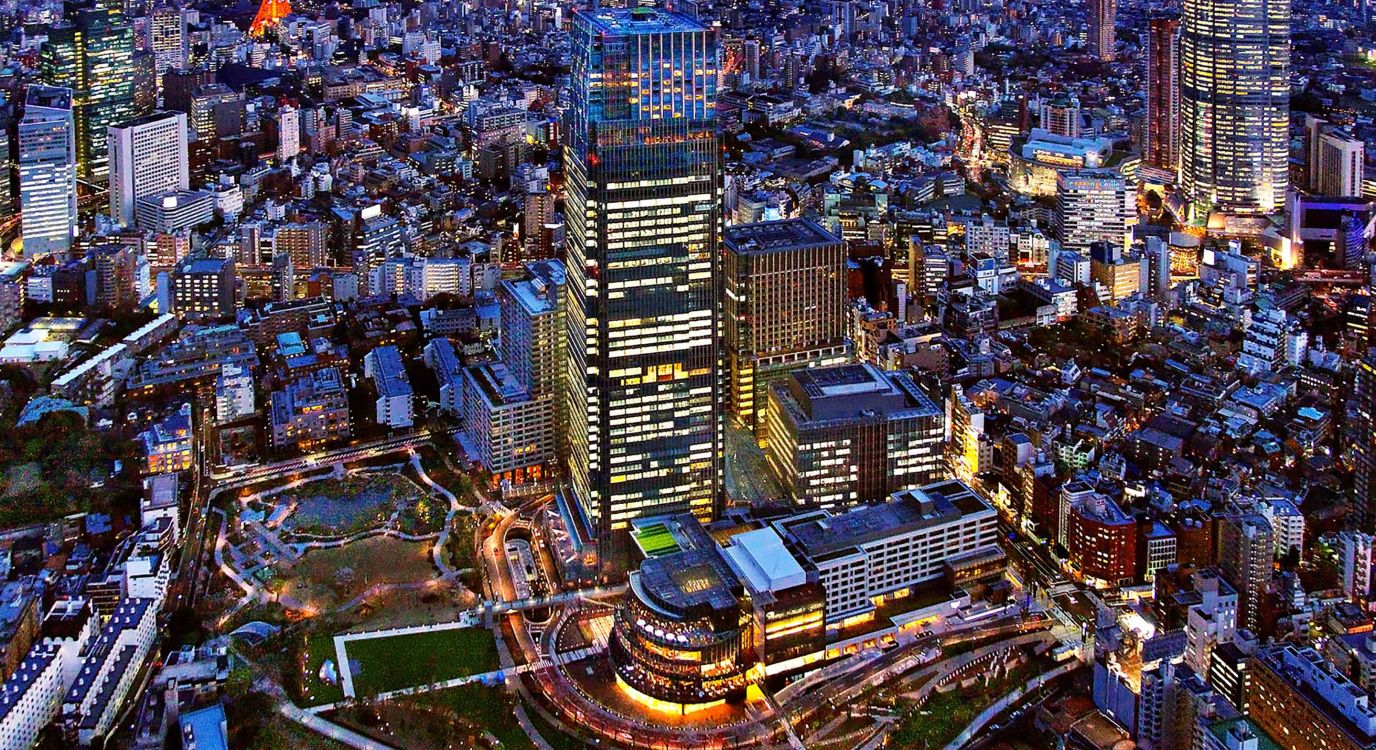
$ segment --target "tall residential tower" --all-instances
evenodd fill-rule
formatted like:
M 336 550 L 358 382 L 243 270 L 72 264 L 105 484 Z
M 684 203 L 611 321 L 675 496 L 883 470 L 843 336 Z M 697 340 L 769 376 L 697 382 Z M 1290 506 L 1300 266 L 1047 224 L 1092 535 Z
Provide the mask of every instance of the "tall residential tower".
M 1179 40 L 1180 20 L 1178 15 L 1158 14 L 1149 19 L 1147 46 L 1147 135 L 1144 161 L 1150 166 L 1176 173 L 1179 165 L 1180 147 L 1180 61 Z
M 722 427 L 718 248 L 721 231 L 722 158 L 715 117 L 718 56 L 717 33 L 693 20 L 655 7 L 582 11 L 573 18 L 572 102 L 566 126 L 568 306 L 569 471 L 574 496 L 600 541 L 604 564 L 616 561 L 632 519 L 685 511 L 709 519 L 719 504 Z

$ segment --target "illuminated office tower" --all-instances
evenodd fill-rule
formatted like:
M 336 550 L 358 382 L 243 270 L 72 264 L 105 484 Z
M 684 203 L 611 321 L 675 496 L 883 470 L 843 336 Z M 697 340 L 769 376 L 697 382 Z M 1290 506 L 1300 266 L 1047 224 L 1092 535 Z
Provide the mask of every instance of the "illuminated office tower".
M 1181 187 L 1197 212 L 1216 208 L 1224 213 L 1245 214 L 1265 213 L 1282 209 L 1288 184 L 1290 19 L 1289 0 L 1184 0 L 1181 39 Z
M 135 96 L 134 36 L 132 28 L 119 13 L 104 9 L 78 9 L 69 12 L 68 20 L 51 27 L 40 55 L 41 75 L 46 84 L 71 88 L 76 129 L 77 160 L 80 176 L 103 182 L 108 175 L 108 131 L 110 126 L 136 116 Z
M 1147 164 L 1173 173 L 1178 169 L 1180 153 L 1180 93 L 1179 16 L 1160 14 L 1149 19 L 1147 46 L 1147 136 L 1145 160 Z
M 721 462 L 721 409 L 718 253 L 723 175 L 715 115 L 719 47 L 715 32 L 686 17 L 651 7 L 576 12 L 573 22 L 572 102 L 566 126 L 569 446 L 568 469 L 574 496 L 600 542 L 604 564 L 618 562 L 630 520 L 683 511 L 708 519 L 718 511 Z
M 114 125 L 109 128 L 110 152 L 110 214 L 126 227 L 134 223 L 136 202 L 140 199 L 173 191 L 185 191 L 190 189 L 187 125 L 186 114 L 178 112 L 161 112 Z
M 1087 0 L 1087 19 L 1088 23 L 1087 46 L 1090 54 L 1098 60 L 1109 61 L 1114 60 L 1115 50 L 1115 30 L 1116 0 Z
M 18 165 L 23 245 L 25 257 L 52 254 L 64 257 L 70 250 L 76 226 L 77 215 L 75 130 L 71 89 L 32 85 L 27 90 L 24 113 L 18 125 Z
M 757 440 L 765 440 L 769 385 L 802 368 L 843 363 L 846 355 L 846 249 L 841 240 L 807 218 L 786 220 L 734 225 L 725 231 L 723 259 L 723 320 L 727 402 L 731 413 L 755 433 Z

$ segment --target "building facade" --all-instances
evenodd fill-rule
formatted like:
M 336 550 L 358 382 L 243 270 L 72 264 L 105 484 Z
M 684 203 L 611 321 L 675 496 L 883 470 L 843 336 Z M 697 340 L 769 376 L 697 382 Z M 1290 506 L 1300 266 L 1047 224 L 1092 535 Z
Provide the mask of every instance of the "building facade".
M 1181 28 L 1181 186 L 1197 215 L 1215 208 L 1225 213 L 1250 214 L 1281 210 L 1288 185 L 1289 123 L 1290 4 L 1288 0 L 1184 0 Z
M 846 352 L 846 252 L 841 240 L 805 218 L 731 226 L 726 232 L 724 244 L 723 293 L 724 343 L 729 382 L 727 393 L 730 412 L 761 440 L 765 439 L 769 387 L 795 369 L 840 363 Z
M 574 498 L 613 558 L 633 518 L 687 511 L 705 519 L 715 515 L 719 504 L 721 457 L 718 246 L 721 229 L 721 154 L 715 119 L 718 52 L 716 32 L 686 17 L 651 7 L 581 11 L 573 16 L 572 102 L 566 122 L 568 309 L 568 467 Z

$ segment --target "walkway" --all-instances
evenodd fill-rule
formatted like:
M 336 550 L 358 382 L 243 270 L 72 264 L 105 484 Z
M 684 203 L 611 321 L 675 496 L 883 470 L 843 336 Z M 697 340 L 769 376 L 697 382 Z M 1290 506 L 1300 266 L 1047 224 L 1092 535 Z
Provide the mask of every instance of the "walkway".
M 331 722 L 311 712 L 299 708 L 288 700 L 284 700 L 279 705 L 279 712 L 285 717 L 319 734 L 358 750 L 395 750 L 390 746 L 379 742 Z
M 459 571 L 453 568 L 448 562 L 444 551 L 452 528 L 453 520 L 460 510 L 472 512 L 475 508 L 461 505 L 458 499 L 450 490 L 435 482 L 428 474 L 424 468 L 418 453 L 413 447 L 410 451 L 410 462 L 421 482 L 448 500 L 450 506 L 445 518 L 443 527 L 432 549 L 433 562 L 444 578 L 457 578 Z
M 1083 666 L 1078 660 L 1060 665 L 1031 679 L 1025 684 L 1016 688 L 980 713 L 953 741 L 946 746 L 946 750 L 958 750 L 966 744 L 992 720 L 1027 694 L 1057 678 Z

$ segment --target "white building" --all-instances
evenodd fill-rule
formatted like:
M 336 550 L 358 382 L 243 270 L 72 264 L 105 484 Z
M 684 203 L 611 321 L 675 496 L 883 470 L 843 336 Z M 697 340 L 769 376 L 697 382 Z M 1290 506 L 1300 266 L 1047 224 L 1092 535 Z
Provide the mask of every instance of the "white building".
M 174 537 L 180 538 L 179 490 L 177 473 L 162 473 L 147 477 L 144 481 L 144 493 L 140 501 L 140 527 L 147 527 L 156 524 L 159 519 L 165 518 L 169 520 L 174 530 Z
M 76 178 L 76 146 L 71 89 L 29 85 L 24 113 L 18 125 L 18 168 L 24 257 L 53 254 L 63 256 L 69 253 L 76 229 L 77 209 Z
M 284 163 L 299 154 L 301 149 L 300 136 L 300 111 L 289 105 L 284 105 L 278 109 L 277 115 L 278 135 L 277 158 L 279 162 Z
M 828 626 L 872 614 L 879 602 L 901 595 L 915 586 L 941 577 L 945 560 L 997 545 L 997 512 L 967 486 L 956 480 L 948 480 L 894 493 L 886 502 L 860 507 L 834 515 L 822 509 L 775 522 L 774 526 L 819 573 L 825 593 Z
M 82 746 L 87 746 L 110 730 L 141 671 L 157 633 L 158 602 L 150 599 L 124 598 L 118 605 L 100 633 L 81 654 L 81 666 L 62 703 L 62 717 L 64 725 Z
M 1304 516 L 1289 499 L 1275 499 L 1262 506 L 1261 511 L 1272 527 L 1275 544 L 1275 556 L 1285 556 L 1295 549 L 1302 559 L 1305 528 Z
M 377 393 L 375 417 L 378 424 L 393 428 L 409 427 L 413 425 L 413 391 L 398 348 L 389 345 L 375 348 L 364 357 L 365 376 L 373 380 Z
M 530 392 L 506 365 L 498 363 L 475 366 L 463 369 L 464 384 L 462 406 L 465 417 L 463 436 L 481 464 L 497 479 L 517 483 L 542 479 L 554 456 L 555 434 L 553 398 L 532 399 Z
M 217 378 L 215 396 L 217 422 L 221 423 L 234 421 L 255 414 L 256 408 L 254 379 L 251 369 L 237 364 L 228 364 L 223 366 Z
M 136 205 L 139 199 L 176 191 L 186 191 L 190 188 L 187 125 L 187 115 L 180 112 L 157 112 L 109 127 L 110 169 L 110 213 L 121 225 L 130 226 L 135 222 Z
M 1376 540 L 1372 535 L 1357 531 L 1344 531 L 1339 533 L 1337 538 L 1338 556 L 1343 579 L 1343 590 L 1348 597 L 1356 599 L 1367 599 L 1371 596 L 1373 564 L 1376 560 L 1373 555 L 1373 549 L 1376 545 Z
M 463 390 L 464 386 L 461 363 L 451 341 L 446 338 L 436 338 L 429 342 L 423 350 L 423 359 L 427 366 L 434 371 L 439 387 L 439 408 L 451 414 L 460 416 L 463 412 Z

